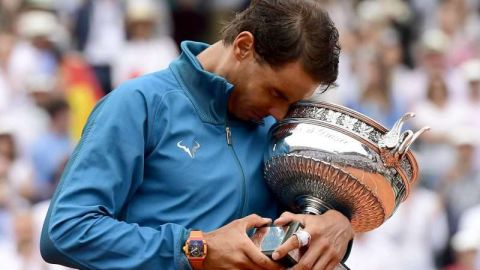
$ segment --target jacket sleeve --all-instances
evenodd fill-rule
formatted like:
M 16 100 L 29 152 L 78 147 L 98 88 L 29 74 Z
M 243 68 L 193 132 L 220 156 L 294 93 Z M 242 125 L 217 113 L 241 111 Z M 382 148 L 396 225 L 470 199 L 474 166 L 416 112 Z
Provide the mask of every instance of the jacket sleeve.
M 137 90 L 118 88 L 100 102 L 92 113 L 85 127 L 80 141 L 69 161 L 51 203 L 42 231 L 40 246 L 42 256 L 47 262 L 82 269 L 191 269 L 181 249 L 190 231 L 178 224 L 164 224 L 156 228 L 144 227 L 122 221 L 119 215 L 142 181 L 144 166 L 144 157 L 151 139 L 149 135 L 153 115 L 143 94 Z

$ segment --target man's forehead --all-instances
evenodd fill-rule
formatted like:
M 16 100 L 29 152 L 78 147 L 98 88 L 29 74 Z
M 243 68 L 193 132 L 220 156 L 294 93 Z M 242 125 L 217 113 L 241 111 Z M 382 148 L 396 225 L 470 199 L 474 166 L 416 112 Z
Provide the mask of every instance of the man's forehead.
M 299 99 L 310 96 L 320 87 L 320 83 L 313 80 L 306 74 L 298 74 L 301 72 L 292 72 L 280 77 L 280 79 L 275 82 L 277 86 L 276 87 L 290 97 L 297 99 Z
M 321 84 L 321 83 L 315 80 L 306 72 L 304 67 L 300 60 L 291 62 L 278 66 L 273 66 L 267 63 L 256 62 L 262 67 L 268 71 L 267 76 L 262 78 L 265 82 L 268 88 L 275 89 L 281 92 L 281 94 L 287 98 L 289 102 L 294 102 L 312 96 Z

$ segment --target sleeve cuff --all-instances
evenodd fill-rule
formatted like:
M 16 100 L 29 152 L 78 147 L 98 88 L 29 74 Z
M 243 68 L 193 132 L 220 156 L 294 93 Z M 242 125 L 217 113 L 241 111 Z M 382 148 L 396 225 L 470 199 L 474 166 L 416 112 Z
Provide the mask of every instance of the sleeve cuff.
M 177 254 L 176 255 L 176 262 L 177 260 L 178 269 L 183 270 L 192 270 L 192 269 L 188 260 L 186 256 L 183 251 L 183 247 L 188 238 L 190 234 L 191 229 L 185 229 L 180 231 L 180 237 L 179 235 L 178 245 L 176 249 Z

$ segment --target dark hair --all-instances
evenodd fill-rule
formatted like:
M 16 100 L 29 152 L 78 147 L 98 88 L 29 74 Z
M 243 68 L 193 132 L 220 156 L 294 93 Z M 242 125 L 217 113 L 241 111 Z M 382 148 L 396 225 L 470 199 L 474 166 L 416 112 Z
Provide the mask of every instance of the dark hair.
M 5 157 L 11 161 L 15 160 L 17 157 L 17 152 L 15 139 L 12 133 L 0 133 L 0 155 L 4 155 Z M 4 149 L 5 144 L 7 145 L 7 149 Z M 3 143 L 3 148 L 2 146 Z
M 318 2 L 313 0 L 253 0 L 248 8 L 234 17 L 223 29 L 223 42 L 228 45 L 232 44 L 239 33 L 246 31 L 251 32 L 255 39 L 254 46 L 256 54 L 260 57 L 260 62 L 265 61 L 274 68 L 297 60 L 301 61 L 306 72 L 314 79 L 327 86 L 334 84 L 337 78 L 340 47 L 338 42 L 339 34 L 328 14 L 323 10 Z
M 61 98 L 53 98 L 55 99 L 49 101 L 45 106 L 45 109 L 51 118 L 55 118 L 55 117 L 58 113 L 66 111 L 70 109 L 70 107 L 68 103 L 65 99 Z

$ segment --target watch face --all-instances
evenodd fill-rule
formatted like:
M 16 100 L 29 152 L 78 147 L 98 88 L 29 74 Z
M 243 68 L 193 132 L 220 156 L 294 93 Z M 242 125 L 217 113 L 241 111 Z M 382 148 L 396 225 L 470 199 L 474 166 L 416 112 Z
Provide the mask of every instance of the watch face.
M 202 240 L 190 240 L 188 247 L 189 253 L 191 257 L 203 257 L 204 255 L 204 245 Z

